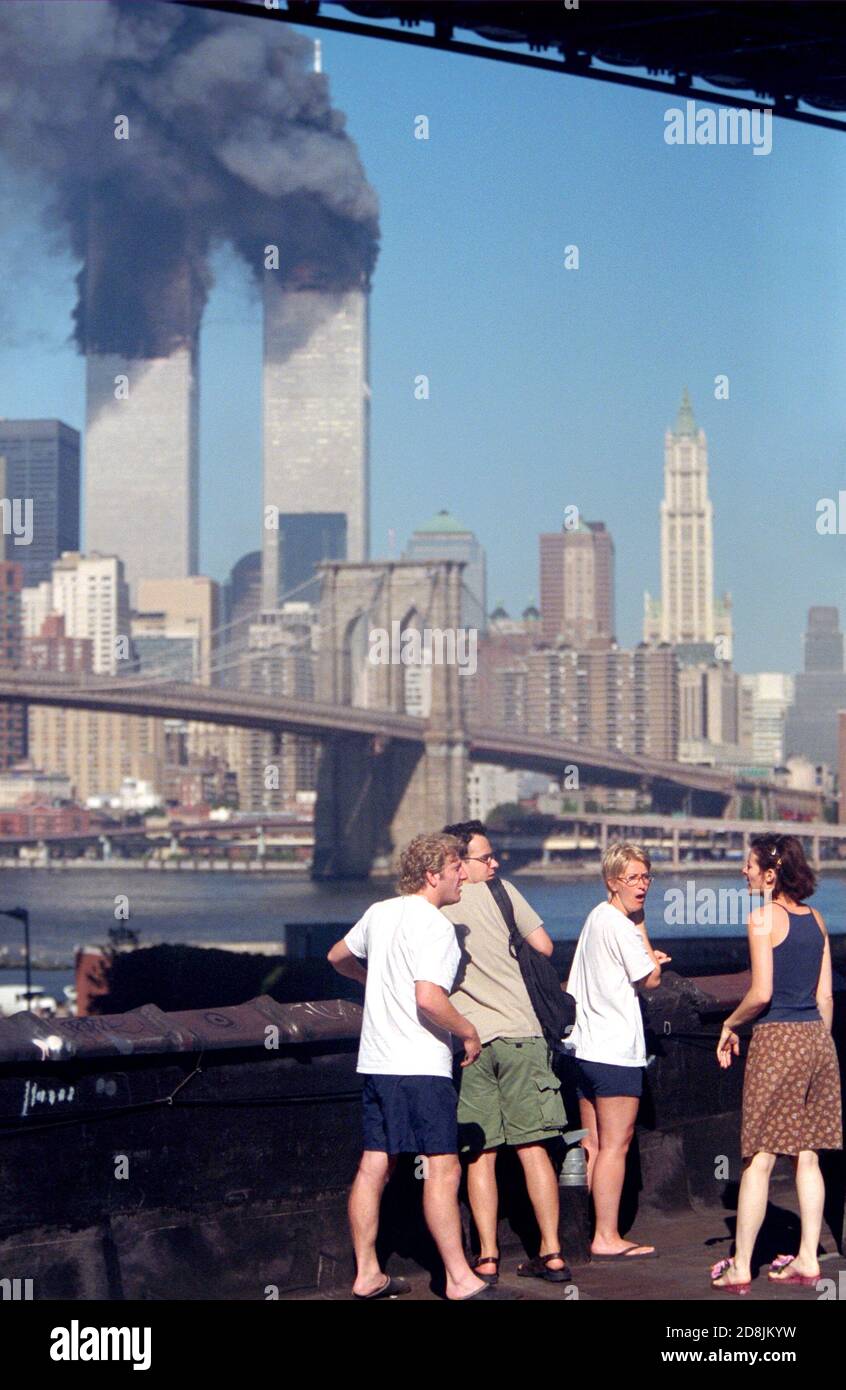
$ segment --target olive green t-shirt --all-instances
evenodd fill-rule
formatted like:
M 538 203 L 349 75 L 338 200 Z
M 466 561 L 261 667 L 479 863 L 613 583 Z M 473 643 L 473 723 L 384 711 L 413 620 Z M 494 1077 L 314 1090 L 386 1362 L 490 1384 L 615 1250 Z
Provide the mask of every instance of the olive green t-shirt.
M 460 902 L 441 909 L 454 925 L 461 954 L 461 961 L 450 1001 L 476 1028 L 483 1044 L 498 1038 L 542 1036 L 542 1030 L 531 1004 L 518 963 L 509 949 L 509 931 L 490 889 L 483 883 L 464 883 Z M 518 930 L 524 938 L 543 925 L 542 920 L 514 886 L 503 879 L 503 884 L 511 898 Z

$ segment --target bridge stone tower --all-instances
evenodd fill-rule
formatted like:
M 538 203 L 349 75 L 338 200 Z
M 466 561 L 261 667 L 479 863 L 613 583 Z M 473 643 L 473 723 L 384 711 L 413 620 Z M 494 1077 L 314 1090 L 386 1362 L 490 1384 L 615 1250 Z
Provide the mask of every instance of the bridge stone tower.
M 365 877 L 375 867 L 388 866 L 395 852 L 417 834 L 464 817 L 466 804 L 467 743 L 462 695 L 464 682 L 457 663 L 401 664 L 400 638 L 411 629 L 454 634 L 460 627 L 462 563 L 453 561 L 365 563 L 332 562 L 322 565 L 316 698 L 322 701 L 426 718 L 420 743 L 339 733 L 324 742 L 320 757 L 315 832 L 314 877 Z M 380 639 L 386 660 L 373 661 Z

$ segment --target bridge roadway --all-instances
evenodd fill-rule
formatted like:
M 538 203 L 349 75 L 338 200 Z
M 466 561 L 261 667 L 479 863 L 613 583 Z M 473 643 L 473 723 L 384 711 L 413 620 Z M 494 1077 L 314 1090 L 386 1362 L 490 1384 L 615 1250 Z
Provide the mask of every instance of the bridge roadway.
M 426 720 L 397 712 L 258 695 L 238 690 L 179 683 L 145 682 L 144 677 L 83 677 L 31 671 L 0 671 L 0 701 L 187 720 L 282 733 L 293 733 L 325 740 L 338 733 L 421 745 L 439 732 Z M 730 776 L 707 768 L 594 749 L 544 735 L 513 734 L 504 729 L 471 727 L 466 730 L 469 760 L 559 775 L 569 766 L 577 766 L 582 784 L 593 781 L 610 786 L 638 787 L 657 783 L 685 790 L 709 793 L 727 803 L 740 785 Z M 749 783 L 760 792 L 768 789 L 767 784 Z

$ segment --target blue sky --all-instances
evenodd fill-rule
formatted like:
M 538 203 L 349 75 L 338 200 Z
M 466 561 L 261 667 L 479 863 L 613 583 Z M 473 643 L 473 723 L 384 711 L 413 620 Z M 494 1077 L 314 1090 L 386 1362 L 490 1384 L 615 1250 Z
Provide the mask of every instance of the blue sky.
M 489 598 L 517 611 L 538 596 L 538 532 L 560 528 L 565 505 L 606 522 L 615 540 L 617 631 L 622 644 L 639 641 L 644 588 L 657 592 L 664 436 L 686 384 L 707 439 L 715 513 L 715 587 L 733 593 L 738 670 L 799 670 L 806 611 L 811 604 L 844 603 L 846 536 L 817 535 L 816 501 L 846 488 L 846 279 L 842 231 L 846 189 L 846 143 L 839 133 L 775 120 L 772 154 L 757 157 L 749 147 L 674 147 L 663 142 L 666 96 L 327 32 L 322 37 L 324 67 L 382 206 L 382 245 L 371 302 L 372 466 L 372 553 L 387 556 L 392 528 L 398 554 L 412 530 L 444 506 L 477 533 L 488 553 Z M 201 565 L 218 579 L 260 540 L 260 317 L 258 300 L 234 254 L 221 252 L 202 333 Z M 80 429 L 84 407 L 84 366 L 68 343 L 76 267 L 55 232 L 46 233 L 38 215 L 44 196 L 37 184 L 6 177 L 0 191 L 0 252 L 10 268 L 0 312 L 0 416 L 58 416 Z M 420 373 L 430 377 L 430 399 L 416 401 L 413 382 Z M 714 399 L 714 377 L 728 374 L 730 398 Z M 414 117 L 429 117 L 429 140 L 414 139 Z M 579 246 L 580 268 L 565 270 L 565 246 Z

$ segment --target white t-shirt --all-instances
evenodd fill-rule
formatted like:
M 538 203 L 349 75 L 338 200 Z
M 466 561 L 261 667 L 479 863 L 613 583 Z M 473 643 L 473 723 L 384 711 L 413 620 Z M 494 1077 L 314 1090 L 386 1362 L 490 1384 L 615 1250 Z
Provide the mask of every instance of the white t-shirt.
M 576 1000 L 576 1022 L 566 1044 L 582 1060 L 621 1066 L 645 1066 L 646 1056 L 641 1010 L 634 984 L 651 973 L 654 966 L 639 931 L 626 915 L 606 901 L 591 910 L 579 937 L 567 987 Z
M 366 1074 L 451 1077 L 453 1065 L 450 1033 L 428 1021 L 416 1008 L 415 981 L 427 981 L 440 986 L 449 994 L 461 960 L 454 927 L 438 909 L 418 894 L 397 897 L 374 904 L 343 939 L 351 952 L 368 964 L 364 1011 L 357 1070 Z

